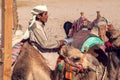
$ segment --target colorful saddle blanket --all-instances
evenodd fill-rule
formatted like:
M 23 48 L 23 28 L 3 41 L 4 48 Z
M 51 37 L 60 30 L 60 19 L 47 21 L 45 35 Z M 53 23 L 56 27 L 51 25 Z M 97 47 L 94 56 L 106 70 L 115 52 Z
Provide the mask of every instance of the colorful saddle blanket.
M 12 66 L 16 61 L 22 48 L 23 44 L 24 43 L 20 42 L 16 44 L 12 47 Z

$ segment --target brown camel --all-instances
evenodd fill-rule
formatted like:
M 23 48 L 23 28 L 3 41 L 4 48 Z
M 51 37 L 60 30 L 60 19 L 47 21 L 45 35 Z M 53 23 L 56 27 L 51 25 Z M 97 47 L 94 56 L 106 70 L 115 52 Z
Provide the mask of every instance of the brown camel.
M 12 76 L 12 80 L 60 80 L 61 77 L 58 78 L 58 76 L 54 77 L 56 76 L 54 75 L 58 73 L 55 73 L 51 70 L 50 69 L 47 65 L 44 58 L 42 58 L 44 57 L 40 55 L 40 53 L 27 42 L 26 41 L 21 51 L 16 63 L 15 64 L 13 70 Z M 70 50 L 68 54 L 67 52 L 65 56 L 65 52 L 61 52 L 61 56 L 62 55 L 68 59 L 69 60 L 71 60 L 71 62 L 77 65 L 77 68 L 76 67 L 72 69 L 77 70 L 81 67 L 79 67 L 78 66 L 82 65 L 80 64 L 82 63 L 80 61 L 82 56 L 84 56 L 84 54 L 81 54 L 80 51 L 75 49 L 77 51 L 76 53 L 72 52 L 74 51 L 74 48 L 70 48 L 69 46 Z M 98 61 L 94 58 L 91 55 L 87 56 L 88 54 L 84 57 L 84 61 L 83 59 L 82 64 L 83 68 L 86 69 L 88 68 L 91 69 L 96 72 L 96 69 L 98 69 L 98 70 L 102 68 L 96 68 L 94 64 L 92 63 L 98 63 Z M 72 78 L 74 79 L 72 80 L 78 80 L 76 79 Z M 55 70 L 55 71 L 56 72 L 58 69 Z M 95 65 L 98 66 L 98 64 Z M 61 51 L 63 51 L 62 49 Z M 64 75 L 63 73 L 62 75 Z M 79 60 L 76 60 L 77 59 Z
M 106 43 L 110 43 L 106 46 L 106 50 L 108 54 L 109 60 L 108 71 L 109 75 L 108 73 L 109 79 L 110 80 L 119 80 L 120 78 L 120 74 L 119 76 L 120 72 L 120 30 L 111 30 L 113 31 L 108 31 L 109 35 L 109 37 L 108 35 L 109 41 Z
M 56 70 L 56 75 L 58 79 L 57 80 L 67 80 L 69 78 L 67 76 L 67 79 L 66 78 L 66 74 L 68 70 L 65 68 L 64 67 L 66 67 L 65 64 L 70 64 L 70 65 L 72 68 L 71 75 L 72 73 L 72 80 L 103 80 L 101 79 L 106 80 L 103 74 L 104 74 L 104 70 L 99 62 L 95 57 L 88 53 L 84 53 L 84 54 L 80 52 L 80 50 L 71 46 L 63 46 L 61 50 L 60 55 L 62 55 L 65 59 L 67 55 L 68 60 L 69 59 L 68 61 L 64 60 L 66 61 L 61 61 L 62 66 L 62 68 L 63 66 L 62 70 Z M 83 71 L 79 70 L 81 71 L 76 70 L 76 65 L 79 66 L 81 64 L 84 69 Z M 75 63 L 72 63 L 73 62 Z
M 12 80 L 51 80 L 51 76 L 49 75 L 51 75 L 51 71 L 49 67 L 47 65 L 44 58 L 42 58 L 44 57 L 40 55 L 40 53 L 27 42 L 26 42 L 23 47 L 21 51 L 17 61 L 13 69 L 12 78 Z

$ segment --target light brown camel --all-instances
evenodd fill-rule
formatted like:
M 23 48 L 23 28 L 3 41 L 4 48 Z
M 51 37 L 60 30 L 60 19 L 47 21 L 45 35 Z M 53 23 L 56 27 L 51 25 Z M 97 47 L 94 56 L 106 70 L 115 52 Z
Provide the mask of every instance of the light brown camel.
M 49 67 L 47 65 L 44 58 L 40 55 L 40 53 L 27 42 L 26 41 L 21 51 L 17 61 L 15 64 L 15 65 L 13 69 L 12 78 L 12 80 L 59 80 L 61 79 L 56 78 L 53 71 L 51 71 Z M 92 56 L 88 56 L 88 59 L 87 57 L 86 55 L 82 64 L 84 68 L 86 68 L 90 67 L 92 69 L 96 71 L 96 67 L 95 66 L 91 66 L 89 65 L 93 65 L 92 62 L 95 61 L 93 60 L 98 61 L 94 59 L 96 58 L 92 58 Z M 84 54 L 80 54 L 80 50 L 79 52 L 77 49 L 78 53 L 73 53 L 70 51 L 72 50 L 68 51 L 72 53 L 67 53 L 69 55 L 62 55 L 69 58 L 68 59 L 75 61 L 77 57 L 79 60 L 73 63 L 77 64 L 80 64 L 80 60 L 83 55 Z M 63 73 L 62 75 L 64 75 Z M 75 80 L 74 78 L 73 80 Z
M 67 59 L 69 59 L 67 62 L 66 59 L 64 63 L 64 61 L 61 61 L 61 64 L 63 68 L 61 69 L 63 70 L 56 70 L 57 75 L 56 73 L 56 75 L 58 79 L 57 80 L 67 80 L 69 78 L 67 76 L 67 79 L 66 78 L 67 71 L 69 71 L 64 67 L 66 67 L 65 64 L 69 64 L 72 68 L 72 71 L 69 72 L 72 74 L 72 80 L 103 80 L 101 79 L 105 80 L 104 77 L 104 73 L 103 69 L 104 70 L 99 62 L 95 57 L 88 53 L 84 53 L 84 54 L 80 52 L 80 50 L 71 46 L 63 46 L 61 50 L 60 55 L 62 55 L 65 59 L 67 55 Z M 79 70 L 81 71 L 78 71 L 79 67 L 77 68 L 76 69 L 76 64 L 77 66 L 81 65 L 82 63 L 82 67 L 85 69 L 83 71 Z

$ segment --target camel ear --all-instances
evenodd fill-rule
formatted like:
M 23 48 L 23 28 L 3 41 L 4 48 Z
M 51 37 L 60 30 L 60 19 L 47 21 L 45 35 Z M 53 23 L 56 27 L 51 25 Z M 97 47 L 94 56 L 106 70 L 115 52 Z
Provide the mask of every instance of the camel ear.
M 60 51 L 60 55 L 64 57 L 68 57 L 68 53 L 69 55 L 68 51 L 72 49 L 73 49 L 73 47 L 69 45 L 66 45 L 62 46 L 62 47 Z
M 67 53 L 67 45 L 66 45 L 62 46 L 62 47 L 60 51 L 60 55 L 64 57 L 65 57 L 65 56 Z

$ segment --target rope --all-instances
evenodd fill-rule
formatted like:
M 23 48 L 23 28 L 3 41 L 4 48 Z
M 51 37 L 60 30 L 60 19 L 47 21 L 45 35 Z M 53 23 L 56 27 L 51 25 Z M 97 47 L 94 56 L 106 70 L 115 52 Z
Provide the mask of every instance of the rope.
M 105 80 L 106 73 L 107 67 L 105 67 L 104 72 L 104 76 L 103 74 L 102 80 Z

